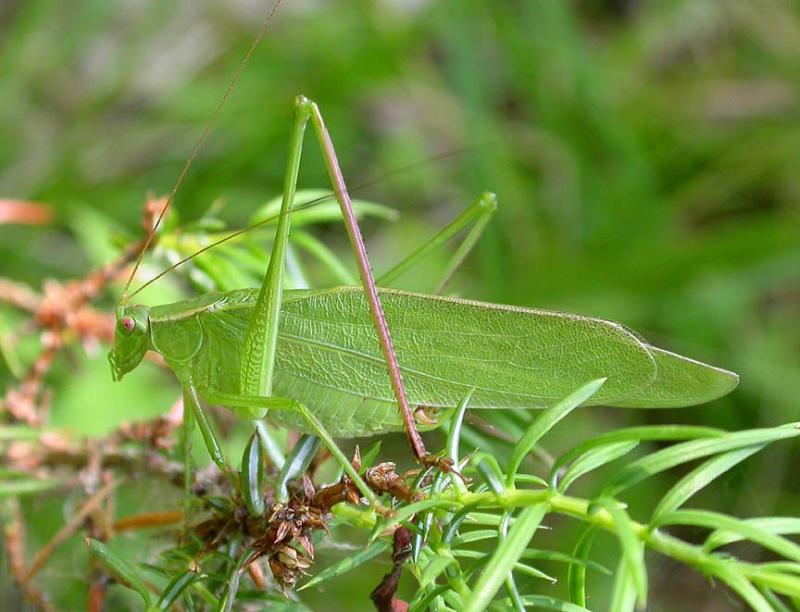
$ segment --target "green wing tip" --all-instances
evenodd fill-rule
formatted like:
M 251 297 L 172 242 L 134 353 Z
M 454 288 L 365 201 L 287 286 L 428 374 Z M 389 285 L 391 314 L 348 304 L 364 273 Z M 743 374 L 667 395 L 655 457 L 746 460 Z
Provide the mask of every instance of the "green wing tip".
M 614 403 L 614 406 L 638 408 L 672 408 L 687 407 L 707 403 L 727 395 L 737 387 L 739 382 L 739 374 L 655 347 L 647 346 L 656 361 L 657 375 L 652 384 Z

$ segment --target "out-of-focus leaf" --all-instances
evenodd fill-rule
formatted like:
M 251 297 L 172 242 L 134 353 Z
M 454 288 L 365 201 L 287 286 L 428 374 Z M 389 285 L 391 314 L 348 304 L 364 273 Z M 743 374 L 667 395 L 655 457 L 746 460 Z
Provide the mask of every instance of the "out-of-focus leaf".
M 5 224 L 43 225 L 51 222 L 53 218 L 52 208 L 46 204 L 9 199 L 0 199 L 0 225 Z
M 0 482 L 0 498 L 14 496 L 34 494 L 56 488 L 64 483 L 54 479 L 38 479 L 20 478 L 13 480 L 7 480 Z
M 292 216 L 292 224 L 296 229 L 311 224 L 330 222 L 337 222 L 341 220 L 341 212 L 334 193 L 328 190 L 303 189 L 296 192 Z M 384 205 L 354 198 L 351 203 L 358 219 L 369 216 L 391 220 L 397 219 L 397 212 Z M 250 220 L 251 225 L 270 219 L 271 224 L 277 221 L 277 216 L 280 210 L 281 195 L 267 202 L 254 213 Z

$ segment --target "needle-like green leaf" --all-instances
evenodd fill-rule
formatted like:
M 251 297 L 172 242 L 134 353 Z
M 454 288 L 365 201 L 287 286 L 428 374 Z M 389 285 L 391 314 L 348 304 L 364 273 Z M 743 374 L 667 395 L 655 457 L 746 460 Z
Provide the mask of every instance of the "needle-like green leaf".
M 246 506 L 252 516 L 259 517 L 264 513 L 265 509 L 263 482 L 263 448 L 259 440 L 259 434 L 257 429 L 251 436 L 243 452 L 240 473 L 240 480 L 242 492 Z
M 146 610 L 151 608 L 151 599 L 149 591 L 136 570 L 132 564 L 109 549 L 106 545 L 99 541 L 91 538 L 86 538 L 85 541 L 89 549 L 90 554 L 100 561 L 116 579 L 126 586 L 136 591 L 142 599 Z
M 500 542 L 496 550 L 481 574 L 473 590 L 472 595 L 465 608 L 465 612 L 481 612 L 486 609 L 523 553 L 548 510 L 548 504 L 538 504 L 523 509 L 511 527 L 506 538 Z
M 506 486 L 513 487 L 516 474 L 523 460 L 532 450 L 538 441 L 556 424 L 573 410 L 598 393 L 605 382 L 605 377 L 587 383 L 544 412 L 535 419 L 522 438 L 515 447 L 512 453 L 506 479 Z
M 664 496 L 660 501 L 653 513 L 652 523 L 657 524 L 662 517 L 677 509 L 696 493 L 718 477 L 736 465 L 762 449 L 764 445 L 753 445 L 725 453 L 717 456 L 703 463 L 678 481 Z
M 789 560 L 800 563 L 800 545 L 796 544 L 788 539 L 764 529 L 757 524 L 716 512 L 701 510 L 677 510 L 669 514 L 663 516 L 659 525 L 668 525 L 672 524 L 697 526 L 733 532 L 776 553 Z
M 312 435 L 303 435 L 298 441 L 287 458 L 278 476 L 275 487 L 277 499 L 282 502 L 288 501 L 289 497 L 288 484 L 290 480 L 297 478 L 305 471 L 316 454 L 320 445 L 320 439 Z
M 625 441 L 608 444 L 588 451 L 574 462 L 566 471 L 563 476 L 557 484 L 558 491 L 562 493 L 566 491 L 573 482 L 582 476 L 625 455 L 638 446 L 639 441 Z
M 634 531 L 631 520 L 625 511 L 621 509 L 615 500 L 607 498 L 599 498 L 596 503 L 610 514 L 614 522 L 621 547 L 624 564 L 624 570 L 621 566 L 622 573 L 627 574 L 630 578 L 632 586 L 639 604 L 642 608 L 646 605 L 647 595 L 647 572 L 644 560 L 644 547 Z M 617 587 L 627 593 L 627 585 L 623 586 L 618 576 Z M 624 599 L 627 603 L 627 594 Z M 616 610 L 621 608 L 611 607 Z
M 348 556 L 329 566 L 312 578 L 298 589 L 298 592 L 318 585 L 321 583 L 344 574 L 352 570 L 380 554 L 389 548 L 389 544 L 387 540 L 378 540 L 357 553 Z
M 740 595 L 750 606 L 755 612 L 774 612 L 774 609 L 759 591 L 743 576 L 731 568 L 723 566 L 716 569 L 716 575 L 730 587 Z
M 800 533 L 800 518 L 792 517 L 765 517 L 761 518 L 747 519 L 741 521 L 767 533 L 782 535 Z M 713 532 L 707 539 L 703 547 L 709 551 L 724 545 L 742 540 L 745 537 L 737 533 L 720 529 Z
M 427 499 L 407 505 L 397 510 L 394 515 L 383 523 L 379 522 L 375 526 L 370 537 L 370 541 L 374 541 L 383 533 L 391 530 L 404 521 L 412 517 L 413 515 L 428 509 L 436 508 L 449 509 L 453 506 L 453 502 L 447 500 L 437 499 Z
M 800 436 L 800 429 L 793 423 L 792 425 L 770 428 L 749 430 L 731 433 L 724 436 L 707 439 L 694 440 L 674 445 L 660 451 L 655 452 L 626 466 L 611 479 L 605 489 L 604 495 L 611 497 L 648 477 L 676 466 L 702 457 L 730 451 L 749 446 L 766 444 L 775 441 Z
M 495 457 L 486 453 L 477 453 L 472 457 L 472 462 L 481 476 L 492 491 L 497 495 L 502 495 L 505 490 L 503 479 L 503 473 L 499 466 Z
M 523 595 L 521 599 L 525 606 L 535 610 L 540 609 L 551 610 L 563 612 L 590 612 L 587 608 L 551 597 L 540 595 Z M 493 610 L 505 610 L 509 608 L 510 601 L 508 599 L 497 602 L 489 609 Z
M 617 612 L 633 612 L 636 603 L 637 593 L 627 560 L 624 557 L 620 562 L 615 575 L 614 588 L 610 605 L 608 609 Z
M 725 430 L 707 427 L 679 425 L 653 425 L 627 428 L 609 432 L 595 436 L 577 445 L 562 455 L 555 461 L 550 474 L 550 481 L 554 482 L 555 475 L 567 465 L 594 449 L 620 442 L 631 441 L 657 441 L 688 440 L 721 437 L 727 434 Z
M 588 526 L 581 535 L 577 543 L 573 552 L 574 557 L 585 564 L 573 564 L 568 567 L 568 571 L 567 578 L 569 591 L 571 602 L 585 607 L 586 601 L 586 569 L 588 562 L 589 555 L 597 533 L 597 528 L 593 526 Z
M 174 603 L 189 586 L 204 577 L 196 572 L 192 571 L 186 571 L 174 577 L 164 590 L 156 606 L 158 610 L 169 610 Z

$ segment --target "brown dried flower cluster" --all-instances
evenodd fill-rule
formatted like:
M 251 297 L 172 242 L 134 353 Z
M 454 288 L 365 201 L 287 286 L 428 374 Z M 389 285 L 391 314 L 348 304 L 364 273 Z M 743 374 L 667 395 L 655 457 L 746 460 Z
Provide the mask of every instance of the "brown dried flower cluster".
M 109 343 L 113 340 L 114 314 L 97 310 L 90 303 L 102 293 L 107 284 L 122 275 L 130 264 L 150 242 L 147 238 L 153 234 L 156 220 L 166 205 L 166 199 L 149 198 L 144 208 L 142 223 L 145 237 L 129 246 L 118 259 L 94 271 L 82 279 L 65 282 L 45 280 L 40 293 L 21 283 L 0 278 L 0 301 L 30 314 L 30 320 L 22 332 L 39 331 L 42 349 L 18 385 L 8 390 L 0 402 L 0 410 L 5 410 L 15 420 L 33 426 L 41 426 L 49 401 L 49 393 L 43 382 L 59 353 L 66 347 L 79 342 L 87 352 L 96 351 L 101 343 Z

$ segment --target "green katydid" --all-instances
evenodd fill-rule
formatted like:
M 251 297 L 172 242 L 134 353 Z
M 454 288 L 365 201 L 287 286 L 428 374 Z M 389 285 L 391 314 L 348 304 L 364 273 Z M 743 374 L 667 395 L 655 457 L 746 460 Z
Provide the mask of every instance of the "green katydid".
M 332 435 L 346 437 L 401 430 L 404 426 L 372 323 L 363 288 L 345 287 L 321 290 L 279 291 L 289 222 L 302 130 L 296 131 L 278 235 L 264 287 L 224 293 L 213 293 L 161 307 L 121 306 L 111 361 L 116 379 L 137 366 L 147 350 L 159 351 L 184 386 L 209 402 L 224 405 L 249 418 L 260 418 L 271 408 L 270 419 L 301 431 L 315 432 L 296 409 L 302 403 Z M 580 316 L 385 289 L 377 292 L 394 340 L 394 351 L 410 405 L 451 409 L 474 386 L 470 408 L 542 408 L 561 398 L 583 382 L 601 377 L 609 378 L 592 403 L 628 407 L 679 407 L 711 401 L 735 388 L 737 375 L 654 347 L 617 323 Z M 273 341 L 274 370 L 262 360 L 270 352 L 258 345 L 262 335 Z M 491 214 L 494 199 L 487 193 L 473 205 Z M 417 251 L 415 261 L 441 241 L 435 239 Z M 384 282 L 414 261 L 406 260 L 379 282 Z M 297 103 L 302 112 L 317 107 L 303 98 Z M 250 368 L 274 373 L 274 382 L 259 372 L 251 379 Z
M 203 419 L 202 401 L 226 406 L 245 418 L 260 419 L 269 411 L 269 420 L 322 437 L 339 461 L 346 461 L 330 436 L 351 437 L 405 429 L 417 460 L 427 461 L 427 453 L 416 427 L 442 424 L 447 414 L 432 420 L 429 409 L 454 409 L 470 391 L 472 409 L 545 408 L 589 380 L 608 379 L 590 403 L 624 407 L 678 407 L 708 402 L 731 391 L 739 380 L 735 374 L 652 346 L 619 324 L 594 318 L 385 289 L 377 290 L 465 226 L 467 219 L 475 223 L 448 266 L 448 276 L 470 250 L 495 208 L 494 195 L 484 194 L 470 209 L 382 278 L 374 281 L 359 229 L 329 134 L 316 104 L 301 95 L 298 99 L 282 202 L 269 265 L 261 288 L 211 294 L 168 305 L 148 307 L 123 303 L 118 307 L 114 348 L 109 356 L 115 380 L 136 367 L 149 349 L 160 353 L 183 386 L 185 402 Z M 304 132 L 308 121 L 314 126 L 346 225 L 361 276 L 361 286 L 316 290 L 283 291 L 283 282 L 290 225 Z

